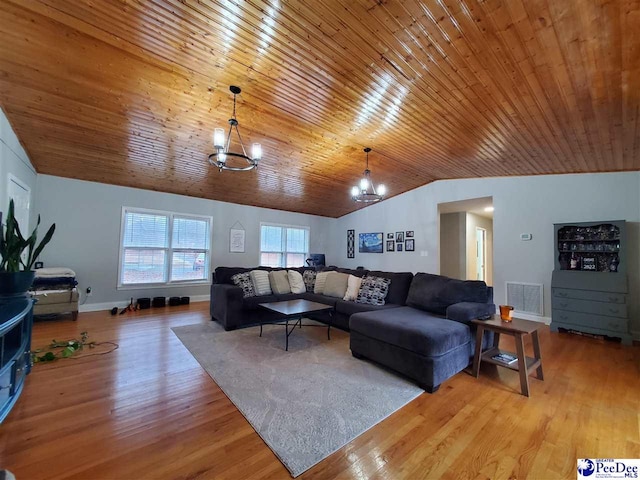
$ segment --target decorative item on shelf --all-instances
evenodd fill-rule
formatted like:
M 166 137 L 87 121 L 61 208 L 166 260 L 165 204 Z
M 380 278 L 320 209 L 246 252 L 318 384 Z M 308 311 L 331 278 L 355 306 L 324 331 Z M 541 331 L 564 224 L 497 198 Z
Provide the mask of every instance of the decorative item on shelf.
M 246 171 L 251 170 L 257 167 L 262 155 L 261 145 L 257 143 L 252 144 L 252 157 L 247 155 L 238 127 L 238 122 L 236 118 L 236 96 L 241 93 L 241 88 L 236 86 L 230 86 L 230 90 L 233 94 L 233 111 L 232 118 L 228 120 L 230 127 L 225 140 L 225 133 L 223 128 L 215 128 L 213 141 L 216 151 L 209 155 L 209 163 L 220 170 L 241 171 Z M 242 153 L 230 151 L 232 133 L 235 129 L 242 152 Z M 246 162 L 246 165 L 238 166 L 228 163 L 229 160 L 237 159 Z
M 353 200 L 357 202 L 362 202 L 366 203 L 377 202 L 383 199 L 386 192 L 386 187 L 382 184 L 378 184 L 377 190 L 370 177 L 371 172 L 368 167 L 368 155 L 372 148 L 366 147 L 364 151 L 366 155 L 366 169 L 364 170 L 363 177 L 360 181 L 359 186 L 352 187 L 351 194 Z
M 55 231 L 55 222 L 51 226 L 40 243 L 36 247 L 38 228 L 40 224 L 40 216 L 38 216 L 36 227 L 28 238 L 23 237 L 19 224 L 15 217 L 15 208 L 13 199 L 10 199 L 4 234 L 0 234 L 0 297 L 24 296 L 33 282 L 35 274 L 32 268 L 39 255 L 51 239 Z M 27 254 L 23 260 L 23 253 Z
M 503 321 L 507 322 L 511 322 L 514 308 L 513 306 L 505 305 L 501 305 L 499 306 L 500 310 L 500 316 Z
M 592 256 L 586 256 L 582 258 L 582 270 L 589 271 L 596 271 L 597 267 L 596 258 Z

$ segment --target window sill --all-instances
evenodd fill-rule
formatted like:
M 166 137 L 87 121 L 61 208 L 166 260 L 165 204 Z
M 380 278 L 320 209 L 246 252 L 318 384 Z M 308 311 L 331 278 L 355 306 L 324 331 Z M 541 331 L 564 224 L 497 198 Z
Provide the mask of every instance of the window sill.
M 200 286 L 211 285 L 211 279 L 199 281 L 188 281 L 167 283 L 157 284 L 132 284 L 118 285 L 116 290 L 145 290 L 149 289 L 172 288 L 179 287 Z

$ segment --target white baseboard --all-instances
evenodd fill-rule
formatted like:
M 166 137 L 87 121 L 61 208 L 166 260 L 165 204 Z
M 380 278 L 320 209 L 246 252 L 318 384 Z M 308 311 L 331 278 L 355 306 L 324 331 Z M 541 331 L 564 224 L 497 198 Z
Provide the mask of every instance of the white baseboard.
M 551 321 L 551 317 L 546 317 L 514 311 L 514 312 L 513 316 L 521 319 L 539 322 L 543 323 L 547 325 L 550 325 Z
M 124 308 L 129 305 L 129 301 L 113 301 L 115 302 L 101 303 L 95 303 L 80 305 L 79 308 L 79 312 L 108 311 L 115 307 L 120 308 Z M 199 302 L 209 301 L 211 295 L 200 295 L 196 296 L 190 296 L 190 302 L 194 303 Z

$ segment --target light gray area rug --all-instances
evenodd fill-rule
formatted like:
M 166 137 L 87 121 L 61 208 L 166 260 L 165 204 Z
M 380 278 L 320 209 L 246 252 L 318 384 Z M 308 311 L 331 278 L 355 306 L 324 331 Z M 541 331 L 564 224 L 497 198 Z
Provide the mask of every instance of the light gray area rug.
M 326 328 L 310 327 L 297 328 L 289 338 L 289 352 L 284 351 L 284 325 L 266 325 L 261 339 L 258 326 L 227 332 L 215 322 L 172 328 L 177 336 L 245 417 L 294 477 L 299 475 L 399 409 L 421 394 L 423 390 L 412 383 L 368 362 L 353 358 L 349 349 L 349 338 L 347 332 L 331 329 L 331 340 L 327 340 Z

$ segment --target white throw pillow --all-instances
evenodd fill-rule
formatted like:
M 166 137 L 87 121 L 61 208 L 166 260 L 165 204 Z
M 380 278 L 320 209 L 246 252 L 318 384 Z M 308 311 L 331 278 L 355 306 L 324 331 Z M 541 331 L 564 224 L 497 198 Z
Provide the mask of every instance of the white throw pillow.
M 306 287 L 303 279 L 302 274 L 294 270 L 288 270 L 288 278 L 291 289 L 291 293 L 298 294 L 306 292 Z
M 250 272 L 250 276 L 254 289 L 256 296 L 267 295 L 271 295 L 272 293 L 269 278 L 269 272 L 262 270 L 254 270 Z
M 348 281 L 347 290 L 343 299 L 343 300 L 348 301 L 355 301 L 358 295 L 362 281 L 362 277 L 357 277 L 353 275 L 349 275 Z
M 328 271 L 324 271 L 326 272 L 318 272 L 316 278 L 314 289 L 314 293 L 319 294 L 323 294 L 324 290 L 325 283 L 328 275 L 330 272 Z

